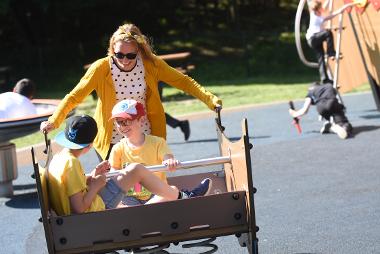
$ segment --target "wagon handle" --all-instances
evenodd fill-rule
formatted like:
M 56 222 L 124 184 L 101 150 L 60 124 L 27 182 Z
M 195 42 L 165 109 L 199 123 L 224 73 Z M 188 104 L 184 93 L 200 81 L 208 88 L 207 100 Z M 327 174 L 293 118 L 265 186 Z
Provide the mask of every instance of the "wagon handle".
M 47 131 L 43 131 L 44 135 L 45 145 L 46 146 L 44 151 L 42 152 L 45 154 L 47 154 L 48 150 L 48 148 L 50 145 L 50 141 L 47 137 Z
M 216 118 L 216 122 L 219 128 L 222 132 L 226 129 L 225 128 L 222 124 L 221 119 L 221 112 L 222 108 L 221 106 L 217 106 L 216 108 L 215 106 Z

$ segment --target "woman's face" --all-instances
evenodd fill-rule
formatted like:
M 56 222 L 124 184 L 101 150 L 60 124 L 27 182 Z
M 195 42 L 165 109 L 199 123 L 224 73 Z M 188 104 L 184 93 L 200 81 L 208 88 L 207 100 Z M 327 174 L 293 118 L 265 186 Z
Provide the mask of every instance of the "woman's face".
M 120 68 L 125 71 L 129 71 L 133 69 L 136 63 L 137 59 L 138 50 L 137 43 L 133 41 L 127 42 L 121 41 L 119 41 L 115 43 L 113 48 L 114 52 L 114 58 Z

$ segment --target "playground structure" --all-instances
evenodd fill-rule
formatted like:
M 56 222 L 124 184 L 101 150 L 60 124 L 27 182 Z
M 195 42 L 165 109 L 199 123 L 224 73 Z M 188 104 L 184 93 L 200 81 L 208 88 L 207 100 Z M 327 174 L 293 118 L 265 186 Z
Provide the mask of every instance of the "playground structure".
M 327 27 L 331 29 L 334 34 L 337 57 L 341 51 L 344 59 L 336 58 L 335 63 L 328 59 L 328 66 L 330 66 L 330 73 L 334 82 L 334 87 L 339 89 L 339 92 L 347 92 L 367 82 L 370 84 L 376 105 L 378 110 L 380 110 L 380 56 L 379 52 L 380 34 L 380 21 L 379 17 L 380 1 L 376 0 L 370 0 L 366 1 L 357 1 L 358 5 L 348 9 L 330 22 Z M 307 60 L 303 54 L 300 35 L 302 11 L 309 0 L 301 0 L 298 6 L 295 23 L 295 30 L 297 51 L 302 62 L 309 67 L 317 67 L 317 64 Z M 354 2 L 350 0 L 330 0 L 329 8 L 330 12 L 337 9 L 344 4 Z
M 0 167 L 1 171 L 0 178 L 0 197 L 9 196 L 13 196 L 13 188 L 12 181 L 18 177 L 17 164 L 16 149 L 15 144 L 11 143 L 10 140 L 28 135 L 35 132 L 39 131 L 40 123 L 47 120 L 49 116 L 51 116 L 61 100 L 41 99 L 35 99 L 31 102 L 36 106 L 37 114 L 22 118 L 0 119 L 0 156 L 1 162 Z
M 249 254 L 258 254 L 258 240 L 256 236 L 258 229 L 255 218 L 254 197 L 256 190 L 253 186 L 252 177 L 250 151 L 252 146 L 249 142 L 247 119 L 242 120 L 242 136 L 240 140 L 232 143 L 223 133 L 224 129 L 220 120 L 220 112 L 218 112 L 217 125 L 216 129 L 221 157 L 182 163 L 186 167 L 196 167 L 214 164 L 223 164 L 223 170 L 217 173 L 205 173 L 172 177 L 168 177 L 169 184 L 175 185 L 180 189 L 192 186 L 201 179 L 208 177 L 213 180 L 212 195 L 200 197 L 125 208 L 113 209 L 76 215 L 62 216 L 56 216 L 49 204 L 49 195 L 47 186 L 49 182 L 49 173 L 48 166 L 52 153 L 49 142 L 47 142 L 48 157 L 45 167 L 41 167 L 37 164 L 33 149 L 32 154 L 38 193 L 48 252 L 53 253 L 77 253 L 100 252 L 123 249 L 137 253 L 155 253 L 166 248 L 172 243 L 177 244 L 184 241 L 203 239 L 208 239 L 189 246 L 212 247 L 207 253 L 212 253 L 217 250 L 217 246 L 209 243 L 219 236 L 236 235 L 242 247 L 247 247 Z M 202 211 L 197 213 L 193 211 Z

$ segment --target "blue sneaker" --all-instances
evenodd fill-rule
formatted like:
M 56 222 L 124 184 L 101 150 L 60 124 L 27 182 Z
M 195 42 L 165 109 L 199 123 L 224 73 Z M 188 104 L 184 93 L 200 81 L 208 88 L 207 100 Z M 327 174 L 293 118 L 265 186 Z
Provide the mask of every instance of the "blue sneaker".
M 183 195 L 182 198 L 189 198 L 193 197 L 204 196 L 209 194 L 212 186 L 212 180 L 209 178 L 205 178 L 207 179 L 203 179 L 199 185 L 197 187 L 190 191 L 186 190 L 182 191 Z

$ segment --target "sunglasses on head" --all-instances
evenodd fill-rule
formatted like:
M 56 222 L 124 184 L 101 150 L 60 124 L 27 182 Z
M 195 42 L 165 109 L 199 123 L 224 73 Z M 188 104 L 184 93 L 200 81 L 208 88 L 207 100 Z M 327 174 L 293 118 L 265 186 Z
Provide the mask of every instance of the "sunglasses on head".
M 120 52 L 116 52 L 118 53 L 114 53 L 115 57 L 119 59 L 123 59 L 126 58 L 130 60 L 132 60 L 136 58 L 137 57 L 137 53 L 130 53 L 124 54 Z

